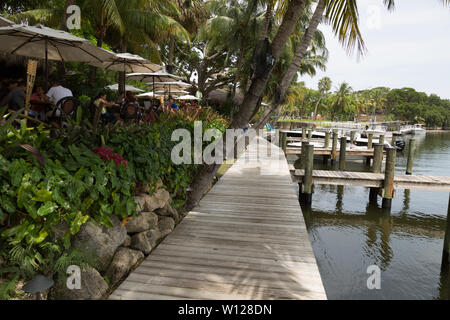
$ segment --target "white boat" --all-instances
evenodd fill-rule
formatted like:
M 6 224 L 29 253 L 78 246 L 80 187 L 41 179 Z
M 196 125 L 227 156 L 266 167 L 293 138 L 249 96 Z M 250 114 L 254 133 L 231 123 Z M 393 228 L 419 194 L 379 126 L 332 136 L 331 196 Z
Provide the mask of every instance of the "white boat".
M 414 124 L 416 125 L 406 126 L 401 130 L 402 135 L 403 134 L 420 135 L 424 135 L 426 134 L 426 130 L 424 129 L 422 124 Z

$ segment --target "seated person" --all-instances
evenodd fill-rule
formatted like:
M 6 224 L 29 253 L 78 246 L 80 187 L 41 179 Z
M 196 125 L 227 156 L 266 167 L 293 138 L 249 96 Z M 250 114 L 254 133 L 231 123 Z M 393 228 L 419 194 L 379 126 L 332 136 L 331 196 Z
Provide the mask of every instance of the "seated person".
M 153 111 L 156 115 L 160 115 L 160 114 L 163 110 L 162 111 L 161 101 L 158 99 L 153 99 L 152 102 L 152 107 Z
M 60 82 L 58 80 L 54 80 L 52 84 L 52 86 L 46 94 L 51 102 L 56 106 L 58 106 L 58 103 L 64 98 L 69 97 L 73 97 L 72 91 L 62 86 Z
M 137 121 L 141 118 L 141 114 L 138 101 L 137 100 L 133 93 L 128 91 L 125 95 L 125 99 L 123 101 L 121 105 L 121 114 L 120 112 L 121 118 L 125 121 L 133 120 Z
M 46 117 L 45 111 L 46 112 L 47 105 L 51 104 L 48 97 L 46 96 L 42 87 L 41 86 L 37 86 L 35 91 L 31 96 L 30 100 L 31 104 L 31 110 L 29 114 L 29 116 L 30 116 L 42 121 L 45 121 Z
M 3 99 L 2 104 L 2 106 L 8 105 L 10 109 L 19 110 L 25 106 L 26 84 L 22 81 L 18 83 L 17 81 L 12 81 L 14 82 L 11 82 L 9 87 L 10 91 L 7 96 Z
M 106 99 L 106 94 L 105 92 L 101 92 L 97 95 L 98 96 L 94 98 L 93 103 L 96 108 L 96 112 L 95 115 L 97 114 L 97 110 L 100 110 L 100 116 L 108 122 L 114 122 L 117 118 L 116 113 L 112 113 L 107 110 L 107 106 L 108 107 L 120 108 L 121 107 L 112 102 L 108 102 Z
M 178 108 L 177 103 L 176 105 L 172 96 L 169 96 L 169 101 L 168 106 L 174 110 L 179 110 L 179 106 Z

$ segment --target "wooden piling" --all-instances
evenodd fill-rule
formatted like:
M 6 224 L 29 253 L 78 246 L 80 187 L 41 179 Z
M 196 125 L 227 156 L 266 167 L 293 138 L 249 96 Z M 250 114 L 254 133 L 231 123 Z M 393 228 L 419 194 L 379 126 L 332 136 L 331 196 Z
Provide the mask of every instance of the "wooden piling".
M 390 209 L 392 204 L 392 200 L 394 193 L 394 176 L 395 170 L 396 152 L 395 148 L 392 147 L 387 149 L 385 174 L 384 185 L 383 199 L 382 204 L 382 208 L 386 209 Z
M 305 146 L 310 144 L 308 143 L 310 142 L 302 142 L 301 145 L 301 152 L 300 156 L 294 163 L 294 168 L 297 169 L 304 169 L 305 167 L 305 154 L 306 150 Z
M 354 145 L 355 139 L 356 131 L 351 131 L 350 133 L 351 145 Z
M 391 144 L 391 146 L 395 147 L 393 146 L 395 146 L 396 136 L 395 137 L 394 133 L 392 133 Z
M 381 171 L 383 156 L 383 149 L 384 145 L 379 143 L 378 144 L 374 144 L 374 155 L 373 159 L 372 172 L 375 173 L 380 173 Z
M 332 144 L 331 159 L 331 163 L 334 163 L 335 159 L 336 161 L 337 153 L 337 149 L 338 133 L 336 129 L 333 130 Z
M 302 140 L 306 140 L 306 128 L 304 127 L 302 127 Z
M 314 152 L 314 145 L 310 144 L 306 145 L 305 146 L 305 172 L 303 180 L 302 201 L 306 206 L 310 206 L 312 201 L 312 176 L 313 172 Z
M 328 130 L 325 134 L 325 137 L 324 148 L 329 148 L 330 144 L 330 133 Z
M 340 146 L 339 165 L 339 170 L 345 170 L 346 154 L 346 148 L 347 138 L 344 136 L 340 138 Z
M 368 149 L 372 149 L 373 145 L 373 133 L 369 133 L 368 136 L 368 146 L 367 144 Z
M 409 142 L 408 156 L 407 160 L 406 173 L 407 175 L 411 175 L 412 174 L 413 164 L 413 159 L 415 144 L 415 139 L 410 139 Z
M 382 145 L 384 145 L 385 137 L 384 135 L 380 135 L 379 138 L 379 142 L 378 143 Z
M 374 144 L 374 154 L 372 168 L 372 172 L 375 173 L 380 173 L 381 171 L 383 155 L 383 149 L 384 145 L 379 143 L 378 144 Z M 376 203 L 378 198 L 379 188 L 372 187 L 370 188 L 369 197 L 369 202 L 372 203 Z
M 281 137 L 282 135 L 281 141 L 282 139 L 281 147 L 284 152 L 285 153 L 286 153 L 287 143 L 287 133 L 285 132 L 281 132 Z
M 447 270 L 448 272 L 450 261 L 450 220 L 449 222 L 450 216 L 450 196 L 449 194 L 449 199 L 447 215 L 446 228 L 444 240 L 443 253 L 442 259 L 441 270 Z
M 308 129 L 308 140 L 311 140 L 312 139 L 312 135 L 313 131 L 312 129 Z

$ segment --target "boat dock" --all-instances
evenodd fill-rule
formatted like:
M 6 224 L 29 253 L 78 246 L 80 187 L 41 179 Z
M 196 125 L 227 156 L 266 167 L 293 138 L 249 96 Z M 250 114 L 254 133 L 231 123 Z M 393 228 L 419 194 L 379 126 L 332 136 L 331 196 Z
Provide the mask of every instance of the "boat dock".
M 343 171 L 313 170 L 312 176 L 313 180 L 313 184 L 321 185 L 325 184 L 330 185 L 361 186 L 365 187 L 380 188 L 384 187 L 385 174 L 383 173 L 355 172 Z M 449 177 L 414 175 L 395 175 L 393 184 L 395 189 L 414 189 L 429 190 L 450 191 L 450 177 Z M 302 182 L 306 170 L 299 169 L 295 170 L 293 166 L 289 166 L 293 176 L 293 180 L 296 182 Z
M 327 299 L 296 193 L 287 162 L 282 150 L 260 137 L 255 137 L 247 149 L 204 197 L 199 204 L 159 245 L 143 262 L 111 295 L 109 299 L 291 299 Z

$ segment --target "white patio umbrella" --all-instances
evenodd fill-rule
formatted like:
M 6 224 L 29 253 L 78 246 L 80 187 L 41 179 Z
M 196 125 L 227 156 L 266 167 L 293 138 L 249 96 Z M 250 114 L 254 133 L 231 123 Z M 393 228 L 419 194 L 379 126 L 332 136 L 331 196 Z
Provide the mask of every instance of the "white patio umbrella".
M 165 90 L 168 88 L 169 95 L 171 95 L 171 90 L 182 90 L 186 88 L 191 86 L 191 84 L 180 81 L 169 81 L 167 82 L 155 82 L 153 85 L 155 89 L 161 89 Z
M 123 72 L 123 76 L 119 80 L 119 84 L 124 85 L 125 83 L 125 73 L 134 73 L 155 72 L 160 70 L 163 68 L 159 65 L 155 64 L 140 56 L 128 53 L 118 53 L 113 56 L 109 59 L 99 64 L 95 63 L 92 65 L 108 70 Z
M 46 87 L 48 83 L 48 60 L 63 61 L 93 62 L 94 61 L 101 62 L 112 57 L 112 53 L 106 50 L 97 47 L 88 40 L 74 36 L 67 32 L 53 29 L 40 25 L 35 26 L 13 25 L 12 26 L 0 27 L 0 51 L 8 53 L 40 59 L 45 59 L 46 71 L 45 70 Z
M 177 97 L 178 100 L 200 100 L 196 97 L 191 95 L 185 95 Z
M 145 92 L 145 91 L 130 85 L 126 85 L 125 87 L 125 91 L 136 92 Z M 119 84 L 113 84 L 106 87 L 107 88 L 114 91 L 118 91 L 119 89 Z
M 141 98 L 148 98 L 163 97 L 164 95 L 156 93 L 150 92 L 145 92 L 147 93 L 143 93 L 136 96 L 136 97 Z
M 184 90 L 171 90 L 171 92 L 172 94 L 185 95 L 189 94 L 189 92 Z M 165 94 L 166 92 L 163 90 L 156 90 L 155 93 Z
M 109 70 L 123 72 L 127 73 L 132 72 L 134 73 L 139 72 L 155 72 L 163 68 L 159 65 L 155 64 L 140 56 L 128 53 L 121 53 L 115 54 L 115 53 L 107 59 L 99 63 L 93 63 L 93 65 Z
M 166 82 L 176 80 L 182 80 L 182 77 L 177 76 L 166 72 L 163 70 L 159 70 L 161 71 L 150 73 L 131 73 L 126 75 L 127 78 L 131 80 L 142 81 L 152 81 L 147 84 L 153 84 L 153 91 L 155 91 L 155 81 L 158 82 Z

